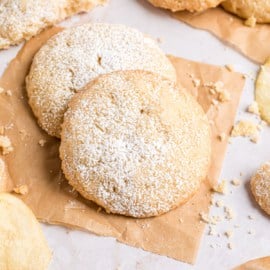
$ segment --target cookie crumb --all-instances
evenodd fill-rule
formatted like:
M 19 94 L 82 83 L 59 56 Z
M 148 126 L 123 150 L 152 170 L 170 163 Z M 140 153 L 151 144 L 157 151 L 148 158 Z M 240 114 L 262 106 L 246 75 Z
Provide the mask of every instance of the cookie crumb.
M 253 230 L 249 230 L 246 232 L 250 235 L 254 235 L 254 231 Z
M 18 194 L 24 195 L 28 194 L 29 190 L 27 185 L 21 185 L 19 186 L 14 188 L 13 191 Z
M 232 250 L 233 249 L 233 245 L 230 241 L 227 245 L 228 249 Z
M 225 89 L 224 88 L 224 83 L 222 81 L 218 81 L 214 83 L 213 82 L 207 83 L 204 84 L 204 87 L 207 87 L 210 94 L 215 95 L 217 95 L 217 99 L 212 100 L 212 103 L 216 103 L 214 100 L 216 100 L 222 103 L 230 100 L 231 98 L 231 96 L 229 92 Z M 215 105 L 217 104 L 213 104 Z
M 239 179 L 235 178 L 231 180 L 231 184 L 235 186 L 239 186 L 241 183 L 241 181 Z
M 215 202 L 217 203 L 215 205 L 218 207 L 222 207 L 224 205 L 223 201 L 219 200 Z
M 257 144 L 258 143 L 260 138 L 258 134 L 255 135 L 250 138 L 250 141 Z
M 1 134 L 0 139 L 0 148 L 2 149 L 2 153 L 3 155 L 7 155 L 8 154 L 14 150 L 11 143 L 10 139 L 6 136 L 2 136 Z
M 215 236 L 217 234 L 214 228 L 212 227 L 214 226 L 209 226 L 209 230 L 208 235 Z
M 248 219 L 253 220 L 255 220 L 255 217 L 252 215 L 248 215 Z
M 228 220 L 230 220 L 234 218 L 235 216 L 235 214 L 233 210 L 227 206 L 225 206 L 224 209 L 225 215 L 226 213 L 225 218 Z
M 244 25 L 245 25 L 252 28 L 256 26 L 257 21 L 255 17 L 253 16 L 250 17 L 244 21 Z
M 232 64 L 229 64 L 225 65 L 225 67 L 228 71 L 233 72 L 235 71 L 234 66 Z
M 41 147 L 45 147 L 43 146 L 45 145 L 47 141 L 43 139 L 40 139 L 38 143 Z
M 218 135 L 218 139 L 222 142 L 225 141 L 226 137 L 226 134 L 224 133 L 222 133 Z
M 192 82 L 195 88 L 196 86 L 196 88 L 199 87 L 201 85 L 201 81 L 198 79 L 193 78 L 192 81 Z
M 248 106 L 247 110 L 248 112 L 256 115 L 260 115 L 258 104 L 255 100 L 253 103 Z
M 230 101 L 231 100 L 231 96 L 229 92 L 225 89 L 223 89 L 219 92 L 218 99 L 219 101 L 223 103 L 224 102 Z
M 222 194 L 226 194 L 227 192 L 227 187 L 226 180 L 222 180 L 221 183 L 213 187 L 213 190 L 218 193 Z
M 219 101 L 215 99 L 212 99 L 211 103 L 213 104 L 211 105 L 217 106 L 219 103 Z
M 199 214 L 201 221 L 202 221 L 207 224 L 210 224 L 215 225 L 219 222 L 221 221 L 221 217 L 219 216 L 210 216 L 207 214 L 202 212 L 202 213 Z
M 233 232 L 231 231 L 225 231 L 224 234 L 227 238 L 231 238 L 233 236 Z
M 7 96 L 12 96 L 12 94 L 11 90 L 7 90 L 6 93 Z

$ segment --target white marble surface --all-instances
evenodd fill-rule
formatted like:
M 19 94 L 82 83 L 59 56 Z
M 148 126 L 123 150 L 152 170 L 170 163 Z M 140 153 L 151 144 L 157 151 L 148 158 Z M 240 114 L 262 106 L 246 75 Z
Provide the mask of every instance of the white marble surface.
M 207 235 L 207 229 L 203 239 L 196 264 L 190 265 L 124 245 L 117 242 L 112 238 L 99 237 L 88 233 L 73 231 L 60 227 L 43 225 L 43 229 L 54 254 L 50 270 L 84 270 L 88 269 L 95 270 L 136 270 L 165 269 L 172 270 L 181 269 L 192 270 L 213 269 L 226 270 L 247 260 L 257 257 L 270 255 L 270 234 L 269 225 L 270 219 L 259 210 L 250 197 L 248 183 L 251 175 L 261 163 L 270 159 L 270 128 L 264 128 L 258 144 L 250 143 L 248 139 L 238 138 L 233 140 L 229 146 L 221 177 L 229 180 L 235 177 L 241 178 L 242 182 L 240 187 L 229 186 L 230 193 L 225 196 L 217 195 L 216 198 L 223 200 L 226 204 L 234 209 L 236 216 L 234 220 L 221 222 L 216 228 L 221 237 Z M 255 117 L 245 112 L 247 107 L 253 101 L 254 81 L 258 67 L 241 55 L 223 44 L 208 33 L 194 29 L 169 17 L 166 13 L 152 7 L 144 0 L 110 0 L 109 5 L 97 9 L 91 13 L 78 16 L 64 23 L 70 25 L 90 21 L 120 23 L 132 26 L 154 37 L 162 40 L 161 47 L 168 53 L 198 61 L 219 65 L 233 64 L 236 70 L 249 75 L 238 111 L 238 119 L 252 118 L 256 121 Z M 17 53 L 20 47 L 15 47 L 5 51 L 0 51 L 0 72 L 2 73 L 7 64 Z M 234 234 L 230 241 L 222 235 L 227 230 L 232 230 Z M 211 213 L 223 213 L 223 209 L 213 208 Z M 233 242 L 233 250 L 227 248 L 228 242 Z M 248 215 L 254 215 L 254 220 L 248 219 Z M 239 225 L 239 228 L 234 228 L 234 225 Z M 253 234 L 247 234 L 250 229 Z M 211 243 L 216 248 L 211 248 Z

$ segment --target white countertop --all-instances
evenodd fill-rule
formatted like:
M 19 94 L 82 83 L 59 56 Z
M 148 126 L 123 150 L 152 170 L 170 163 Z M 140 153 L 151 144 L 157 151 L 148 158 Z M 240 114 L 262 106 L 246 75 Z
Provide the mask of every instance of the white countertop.
M 99 237 L 89 233 L 74 231 L 56 226 L 43 225 L 43 229 L 54 255 L 50 270 L 84 270 L 88 269 L 95 270 L 142 270 L 159 269 L 174 270 L 178 269 L 195 270 L 213 269 L 226 270 L 253 258 L 270 255 L 270 218 L 263 214 L 250 197 L 248 182 L 251 176 L 261 163 L 270 160 L 270 128 L 268 127 L 263 130 L 259 144 L 252 144 L 248 139 L 240 138 L 233 139 L 232 144 L 229 145 L 221 177 L 230 180 L 236 177 L 243 181 L 240 187 L 229 186 L 230 193 L 226 196 L 216 195 L 235 211 L 237 217 L 232 221 L 225 221 L 216 226 L 216 231 L 222 235 L 220 237 L 207 235 L 207 229 L 203 239 L 196 264 L 190 265 L 121 244 L 112 238 Z M 172 18 L 165 12 L 154 8 L 144 0 L 110 0 L 108 6 L 97 8 L 91 13 L 78 16 L 64 23 L 70 25 L 90 21 L 121 23 L 134 27 L 154 37 L 162 40 L 161 47 L 167 53 L 197 61 L 218 65 L 232 64 L 236 70 L 249 75 L 238 112 L 238 119 L 257 119 L 252 115 L 245 112 L 247 107 L 253 101 L 254 81 L 258 66 L 223 44 L 209 33 L 194 29 Z M 7 64 L 16 54 L 20 46 L 0 52 L 0 72 L 2 73 Z M 233 231 L 233 236 L 229 241 L 223 234 L 227 230 Z M 211 213 L 222 213 L 222 209 L 214 208 Z M 228 242 L 233 242 L 233 250 L 227 248 Z M 254 216 L 254 220 L 249 220 L 248 215 Z M 239 225 L 239 228 L 234 228 L 234 225 Z M 209 247 L 212 243 L 214 248 Z M 249 230 L 253 234 L 248 234 Z

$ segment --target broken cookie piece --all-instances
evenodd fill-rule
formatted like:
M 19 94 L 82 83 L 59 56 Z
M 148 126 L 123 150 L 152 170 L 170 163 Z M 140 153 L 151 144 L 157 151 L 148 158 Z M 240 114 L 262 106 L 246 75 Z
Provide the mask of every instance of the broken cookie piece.
M 240 136 L 245 137 L 249 137 L 252 142 L 257 143 L 259 139 L 259 136 L 260 126 L 256 124 L 251 121 L 247 120 L 240 120 L 233 128 L 231 134 L 232 137 L 236 137 Z
M 257 77 L 256 84 L 256 86 L 255 97 L 258 104 L 259 109 L 261 118 L 267 122 L 270 123 L 270 58 L 269 58 L 264 65 L 262 65 Z
M 32 270 L 37 269 L 42 270 L 46 270 L 51 260 L 52 255 L 43 234 L 40 226 L 34 215 L 28 207 L 20 200 L 11 194 L 5 193 L 0 193 L 0 211 L 1 215 L 0 230 L 0 241 L 1 245 L 0 250 L 0 269 L 3 270 L 9 269 Z
M 28 186 L 26 185 L 21 185 L 19 186 L 14 188 L 13 191 L 18 194 L 22 195 L 26 195 L 29 191 Z

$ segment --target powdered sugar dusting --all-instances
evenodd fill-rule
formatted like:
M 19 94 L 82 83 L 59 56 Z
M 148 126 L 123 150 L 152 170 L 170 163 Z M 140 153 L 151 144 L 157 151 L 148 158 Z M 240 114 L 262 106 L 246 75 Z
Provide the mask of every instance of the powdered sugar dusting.
M 87 11 L 96 5 L 104 3 L 106 0 L 86 0 L 82 1 L 66 0 L 46 0 L 48 1 L 40 0 L 2 0 L 0 3 L 0 49 L 7 48 L 11 45 L 19 44 L 23 40 L 28 39 L 35 35 L 43 29 L 69 16 L 82 11 Z
M 138 217 L 143 217 L 156 215 L 166 212 L 187 200 L 198 188 L 202 179 L 206 176 L 210 158 L 210 139 L 209 128 L 206 117 L 197 103 L 190 96 L 183 92 L 179 95 L 175 88 L 174 84 L 156 75 L 140 71 L 114 72 L 100 77 L 73 98 L 70 104 L 70 109 L 66 112 L 61 139 L 60 154 L 62 161 L 62 168 L 68 180 L 83 196 L 98 203 L 110 212 Z
M 136 30 L 121 25 L 99 24 L 87 24 L 65 30 L 60 33 L 49 40 L 46 45 L 41 48 L 34 59 L 27 81 L 27 88 L 30 104 L 42 128 L 46 130 L 51 135 L 59 137 L 64 113 L 67 107 L 68 102 L 75 92 L 79 91 L 84 85 L 101 74 L 108 73 L 117 70 L 132 70 L 141 69 L 155 72 L 173 80 L 176 80 L 175 70 L 170 62 L 154 41 Z

